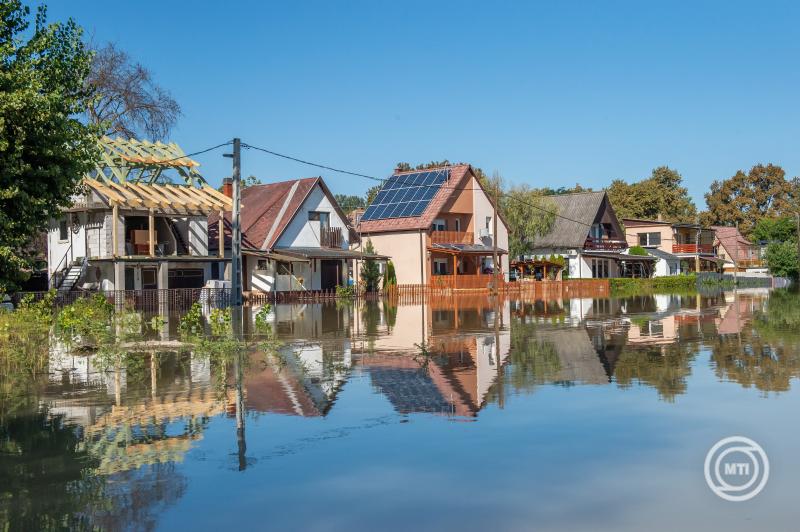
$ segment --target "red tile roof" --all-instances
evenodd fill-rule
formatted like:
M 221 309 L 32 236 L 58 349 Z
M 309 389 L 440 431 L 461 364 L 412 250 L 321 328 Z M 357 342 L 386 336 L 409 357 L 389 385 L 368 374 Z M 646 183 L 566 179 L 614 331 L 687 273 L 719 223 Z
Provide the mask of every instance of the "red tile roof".
M 731 259 L 745 259 L 750 258 L 749 251 L 756 247 L 740 233 L 736 227 L 720 226 L 710 226 L 715 231 L 717 240 L 721 243 L 729 255 Z
M 242 230 L 242 244 L 245 249 L 271 249 L 316 184 L 320 183 L 327 194 L 327 188 L 320 177 L 313 177 L 268 184 L 249 186 L 242 190 L 241 226 Z M 218 248 L 218 214 L 214 214 L 209 217 L 209 245 L 213 248 Z M 225 247 L 230 247 L 230 212 L 225 212 Z
M 359 228 L 359 232 L 364 234 L 373 233 L 426 229 L 430 227 L 433 221 L 437 217 L 448 200 L 462 188 L 469 186 L 469 179 L 474 176 L 470 164 L 459 164 L 450 167 L 450 177 L 440 188 L 423 213 L 414 217 L 392 218 L 377 220 L 361 220 Z M 420 170 L 409 170 L 411 171 L 395 172 L 394 176 L 420 172 Z M 438 170 L 438 167 L 425 170 Z

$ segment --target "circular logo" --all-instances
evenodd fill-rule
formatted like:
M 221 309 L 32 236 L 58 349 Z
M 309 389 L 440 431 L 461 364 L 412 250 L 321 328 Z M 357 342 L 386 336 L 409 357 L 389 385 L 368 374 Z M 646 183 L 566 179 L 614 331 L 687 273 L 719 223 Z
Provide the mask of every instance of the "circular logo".
M 740 436 L 733 436 L 720 440 L 708 452 L 705 459 L 704 470 L 706 482 L 714 493 L 725 500 L 736 502 L 750 500 L 762 491 L 768 481 L 769 473 L 769 463 L 766 453 L 760 445 L 751 439 Z

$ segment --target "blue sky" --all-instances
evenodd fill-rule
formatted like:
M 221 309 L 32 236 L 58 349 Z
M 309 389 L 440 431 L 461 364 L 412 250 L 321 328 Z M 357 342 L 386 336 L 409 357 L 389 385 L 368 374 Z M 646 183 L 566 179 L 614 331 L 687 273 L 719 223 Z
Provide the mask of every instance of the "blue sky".
M 513 181 L 555 187 L 575 184 L 602 188 L 616 178 L 632 181 L 647 176 L 653 167 L 666 164 L 678 170 L 700 208 L 709 183 L 761 162 L 780 163 L 791 177 L 800 173 L 798 83 L 800 6 L 787 2 L 408 2 L 135 2 L 52 1 L 48 11 L 52 20 L 74 17 L 97 42 L 114 41 L 154 72 L 156 80 L 180 102 L 184 113 L 171 137 L 190 153 L 238 136 L 248 144 L 384 178 L 398 161 L 419 162 L 445 158 L 468 162 Z M 362 194 L 371 183 L 363 179 L 322 171 L 251 151 L 243 152 L 243 175 L 255 174 L 266 182 L 321 174 L 335 192 Z M 208 180 L 216 184 L 230 172 L 230 161 L 217 152 L 197 157 Z

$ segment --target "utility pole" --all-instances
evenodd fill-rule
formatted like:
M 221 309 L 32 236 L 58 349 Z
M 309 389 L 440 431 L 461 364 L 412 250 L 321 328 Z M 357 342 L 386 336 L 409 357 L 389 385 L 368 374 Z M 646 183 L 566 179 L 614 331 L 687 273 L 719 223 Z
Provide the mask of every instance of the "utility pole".
M 798 261 L 800 261 L 800 213 L 799 211 L 796 215 L 797 232 L 798 242 Z
M 241 237 L 240 211 L 241 207 L 241 142 L 239 138 L 233 138 L 233 199 L 232 222 L 232 244 L 231 267 L 231 279 L 232 305 L 237 308 L 243 304 L 242 287 L 242 270 Z
M 738 219 L 735 223 L 735 227 L 737 232 L 736 235 L 736 242 L 734 262 L 734 289 L 738 288 L 738 273 L 739 251 L 739 243 L 740 245 L 739 238 L 739 224 Z M 737 311 L 738 313 L 738 306 Z M 737 317 L 738 320 L 738 314 Z
M 499 283 L 498 281 L 499 267 L 497 237 L 499 199 L 499 187 L 500 189 L 499 175 L 495 175 L 495 187 L 494 194 L 495 198 L 493 212 L 493 233 L 492 237 L 493 245 L 493 260 L 494 288 L 499 294 Z

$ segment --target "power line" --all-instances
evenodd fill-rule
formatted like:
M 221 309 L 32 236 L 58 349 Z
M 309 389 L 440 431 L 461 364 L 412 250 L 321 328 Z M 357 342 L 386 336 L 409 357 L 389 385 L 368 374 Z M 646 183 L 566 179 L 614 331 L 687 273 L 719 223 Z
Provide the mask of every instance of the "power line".
M 283 154 L 264 148 L 242 143 L 242 147 L 259 151 L 282 158 L 315 167 L 353 176 L 365 178 L 385 184 L 388 180 L 387 178 L 380 178 L 357 172 L 345 170 Z M 568 221 L 591 228 L 592 224 L 570 218 L 554 211 L 551 211 L 543 207 L 526 201 L 509 194 L 501 192 L 500 195 L 517 202 L 539 210 L 543 212 Z M 455 187 L 431 185 L 420 185 L 418 186 L 441 188 L 454 191 L 481 190 L 485 192 L 484 188 L 464 187 Z M 446 165 L 438 169 L 439 172 L 449 169 L 452 165 Z M 423 168 L 418 171 L 425 171 Z

